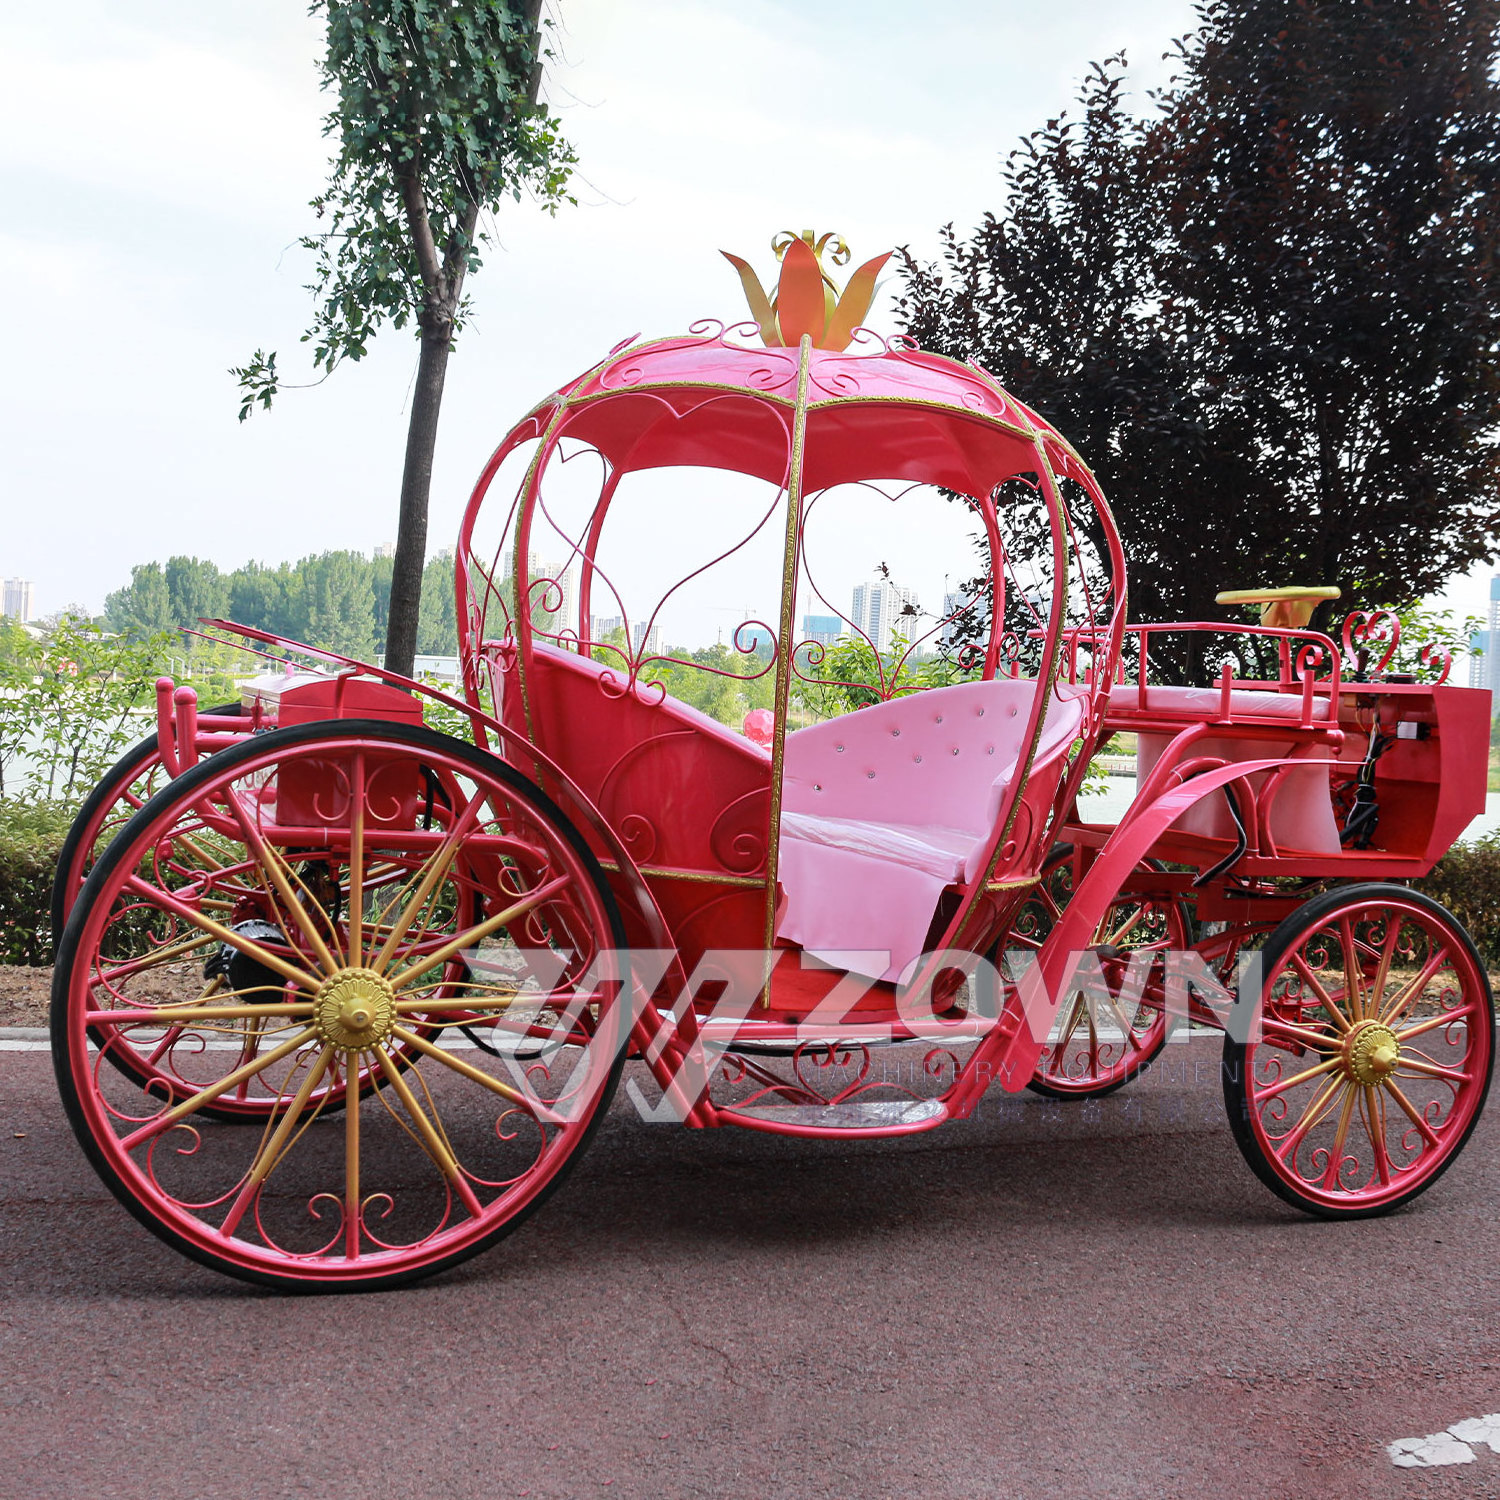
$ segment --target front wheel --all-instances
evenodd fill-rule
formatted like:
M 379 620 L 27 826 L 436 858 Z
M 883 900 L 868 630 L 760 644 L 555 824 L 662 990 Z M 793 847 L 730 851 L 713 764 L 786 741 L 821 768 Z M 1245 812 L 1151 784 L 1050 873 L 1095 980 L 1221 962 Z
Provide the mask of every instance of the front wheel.
M 426 729 L 373 721 L 337 721 L 278 730 L 223 751 L 170 783 L 135 816 L 95 864 L 66 927 L 53 983 L 53 1057 L 73 1130 L 106 1184 L 150 1231 L 198 1261 L 235 1276 L 292 1291 L 389 1288 L 456 1264 L 515 1228 L 560 1181 L 602 1118 L 621 1068 L 630 1015 L 620 919 L 596 859 L 545 793 L 495 757 Z M 213 1105 L 254 1101 L 260 1128 L 213 1118 Z M 234 956 L 205 979 L 204 951 Z
M 1224 1044 L 1224 1093 L 1231 1131 L 1247 1162 L 1269 1189 L 1296 1207 L 1323 1218 L 1356 1218 L 1388 1213 L 1428 1189 L 1452 1163 L 1475 1127 L 1488 1091 L 1494 1054 L 1494 1012 L 1487 974 L 1466 931 L 1437 901 L 1403 886 L 1373 883 L 1337 888 L 1312 899 L 1275 929 L 1262 951 L 1259 997 L 1250 1014 L 1233 1018 Z

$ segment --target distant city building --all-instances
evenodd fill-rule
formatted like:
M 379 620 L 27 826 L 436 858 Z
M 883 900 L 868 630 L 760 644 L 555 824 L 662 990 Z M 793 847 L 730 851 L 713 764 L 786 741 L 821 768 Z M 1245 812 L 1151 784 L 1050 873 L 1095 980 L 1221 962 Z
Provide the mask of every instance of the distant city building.
M 373 555 L 377 559 L 388 559 L 394 557 L 395 549 L 394 544 L 382 544 L 375 546 Z
M 915 614 L 919 607 L 914 591 L 899 588 L 888 580 L 880 579 L 854 587 L 851 622 L 881 652 L 889 650 L 893 633 L 899 633 L 909 641 L 915 636 Z
M 4 579 L 3 588 L 3 604 L 0 604 L 0 614 L 23 623 L 33 619 L 33 582 L 18 578 Z
M 596 643 L 607 643 L 613 634 L 624 630 L 624 619 L 620 616 L 602 617 L 592 615 L 590 626 L 590 640 Z
M 946 592 L 943 597 L 942 616 L 942 624 L 939 639 L 940 646 L 945 651 L 951 651 L 956 645 L 959 632 L 964 622 L 965 606 L 970 602 L 962 593 Z
M 637 658 L 659 654 L 661 650 L 660 627 L 657 623 L 652 623 L 648 632 L 645 622 L 634 624 L 631 631 L 634 653 Z
M 804 615 L 802 622 L 802 635 L 804 640 L 818 643 L 825 646 L 835 644 L 845 628 L 845 624 L 838 616 Z
M 576 595 L 572 564 L 565 565 L 550 563 L 541 559 L 532 551 L 528 556 L 526 585 L 533 629 L 546 635 L 558 635 L 569 623 L 568 610 Z M 508 550 L 503 553 L 501 587 L 508 604 L 514 587 L 513 554 Z
M 1473 634 L 1470 639 L 1469 686 L 1490 689 L 1492 693 L 1500 692 L 1500 573 L 1491 579 L 1486 628 Z

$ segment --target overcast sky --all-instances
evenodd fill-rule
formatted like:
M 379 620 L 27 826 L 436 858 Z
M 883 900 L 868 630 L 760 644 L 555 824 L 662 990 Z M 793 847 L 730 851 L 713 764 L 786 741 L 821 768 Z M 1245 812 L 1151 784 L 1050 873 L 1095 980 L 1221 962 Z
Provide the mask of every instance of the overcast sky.
M 252 557 L 273 563 L 332 547 L 368 550 L 393 537 L 415 339 L 386 329 L 367 360 L 239 425 L 231 366 L 259 347 L 276 348 L 289 381 L 305 378 L 306 259 L 295 247 L 327 169 L 316 74 L 321 29 L 299 0 L 133 0 L 129 6 L 80 0 L 66 7 L 8 5 L 0 69 L 0 271 L 8 288 L 0 418 L 4 457 L 0 575 L 34 579 L 40 613 L 75 603 L 96 610 L 136 563 L 191 552 L 231 569 Z M 999 163 L 1018 137 L 1068 105 L 1089 62 L 1126 48 L 1138 97 L 1166 77 L 1162 53 L 1193 22 L 1190 0 L 1053 0 L 1049 5 L 932 0 L 918 14 L 906 0 L 553 0 L 559 54 L 549 91 L 580 156 L 579 206 L 550 219 L 528 204 L 504 208 L 495 224 L 501 243 L 473 284 L 475 318 L 450 366 L 433 489 L 430 551 L 452 543 L 468 488 L 495 442 L 526 408 L 628 335 L 675 333 L 700 316 L 741 317 L 738 284 L 716 251 L 733 248 L 770 275 L 769 237 L 780 228 L 839 230 L 860 260 L 899 243 L 932 255 L 943 222 L 969 228 L 999 199 Z

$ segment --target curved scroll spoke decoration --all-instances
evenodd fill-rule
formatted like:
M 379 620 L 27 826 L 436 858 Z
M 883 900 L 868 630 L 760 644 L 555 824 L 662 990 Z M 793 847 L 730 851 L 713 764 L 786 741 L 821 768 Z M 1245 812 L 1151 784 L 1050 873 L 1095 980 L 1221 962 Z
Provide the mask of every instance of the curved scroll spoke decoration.
M 1466 932 L 1435 902 L 1403 887 L 1370 885 L 1335 889 L 1311 901 L 1272 934 L 1263 953 L 1261 997 L 1249 1038 L 1226 1037 L 1224 1092 L 1237 1142 L 1257 1175 L 1285 1200 L 1321 1216 L 1344 1217 L 1383 1213 L 1423 1192 L 1451 1164 L 1473 1128 L 1488 1087 L 1494 1048 L 1493 1007 L 1486 976 Z
M 227 1273 L 278 1285 L 385 1286 L 453 1264 L 518 1223 L 582 1147 L 617 1078 L 629 1016 L 615 972 L 619 922 L 593 857 L 548 801 L 511 769 L 463 743 L 402 725 L 325 725 L 280 731 L 226 751 L 173 783 L 174 797 L 138 815 L 104 860 L 108 877 L 59 967 L 68 996 L 57 1056 L 70 1111 L 100 1170 L 156 1233 Z M 211 836 L 235 882 L 229 912 L 211 916 L 203 907 L 223 885 L 217 872 L 165 878 L 153 852 Z M 333 774 L 339 794 L 319 797 L 318 778 Z

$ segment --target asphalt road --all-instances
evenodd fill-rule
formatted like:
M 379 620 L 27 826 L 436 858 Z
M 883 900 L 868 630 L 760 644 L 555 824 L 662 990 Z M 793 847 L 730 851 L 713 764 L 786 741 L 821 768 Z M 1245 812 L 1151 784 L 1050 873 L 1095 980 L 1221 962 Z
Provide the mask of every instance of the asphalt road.
M 640 1121 L 622 1093 L 590 1154 L 543 1213 L 486 1256 L 412 1291 L 361 1297 L 282 1298 L 240 1286 L 182 1260 L 139 1228 L 94 1179 L 63 1122 L 45 1053 L 0 1053 L 0 1494 L 7 1500 L 248 1497 L 831 1497 L 1500 1495 L 1500 1455 L 1483 1448 L 1461 1468 L 1393 1469 L 1384 1445 L 1499 1410 L 1500 1106 L 1489 1112 L 1458 1165 L 1412 1208 L 1382 1220 L 1331 1225 L 1304 1218 L 1269 1195 L 1244 1167 L 1221 1117 L 1215 1048 L 1206 1040 L 1175 1048 L 1134 1088 L 1090 1108 L 990 1094 L 978 1119 L 897 1142 L 795 1142 L 743 1131 L 695 1132 Z

